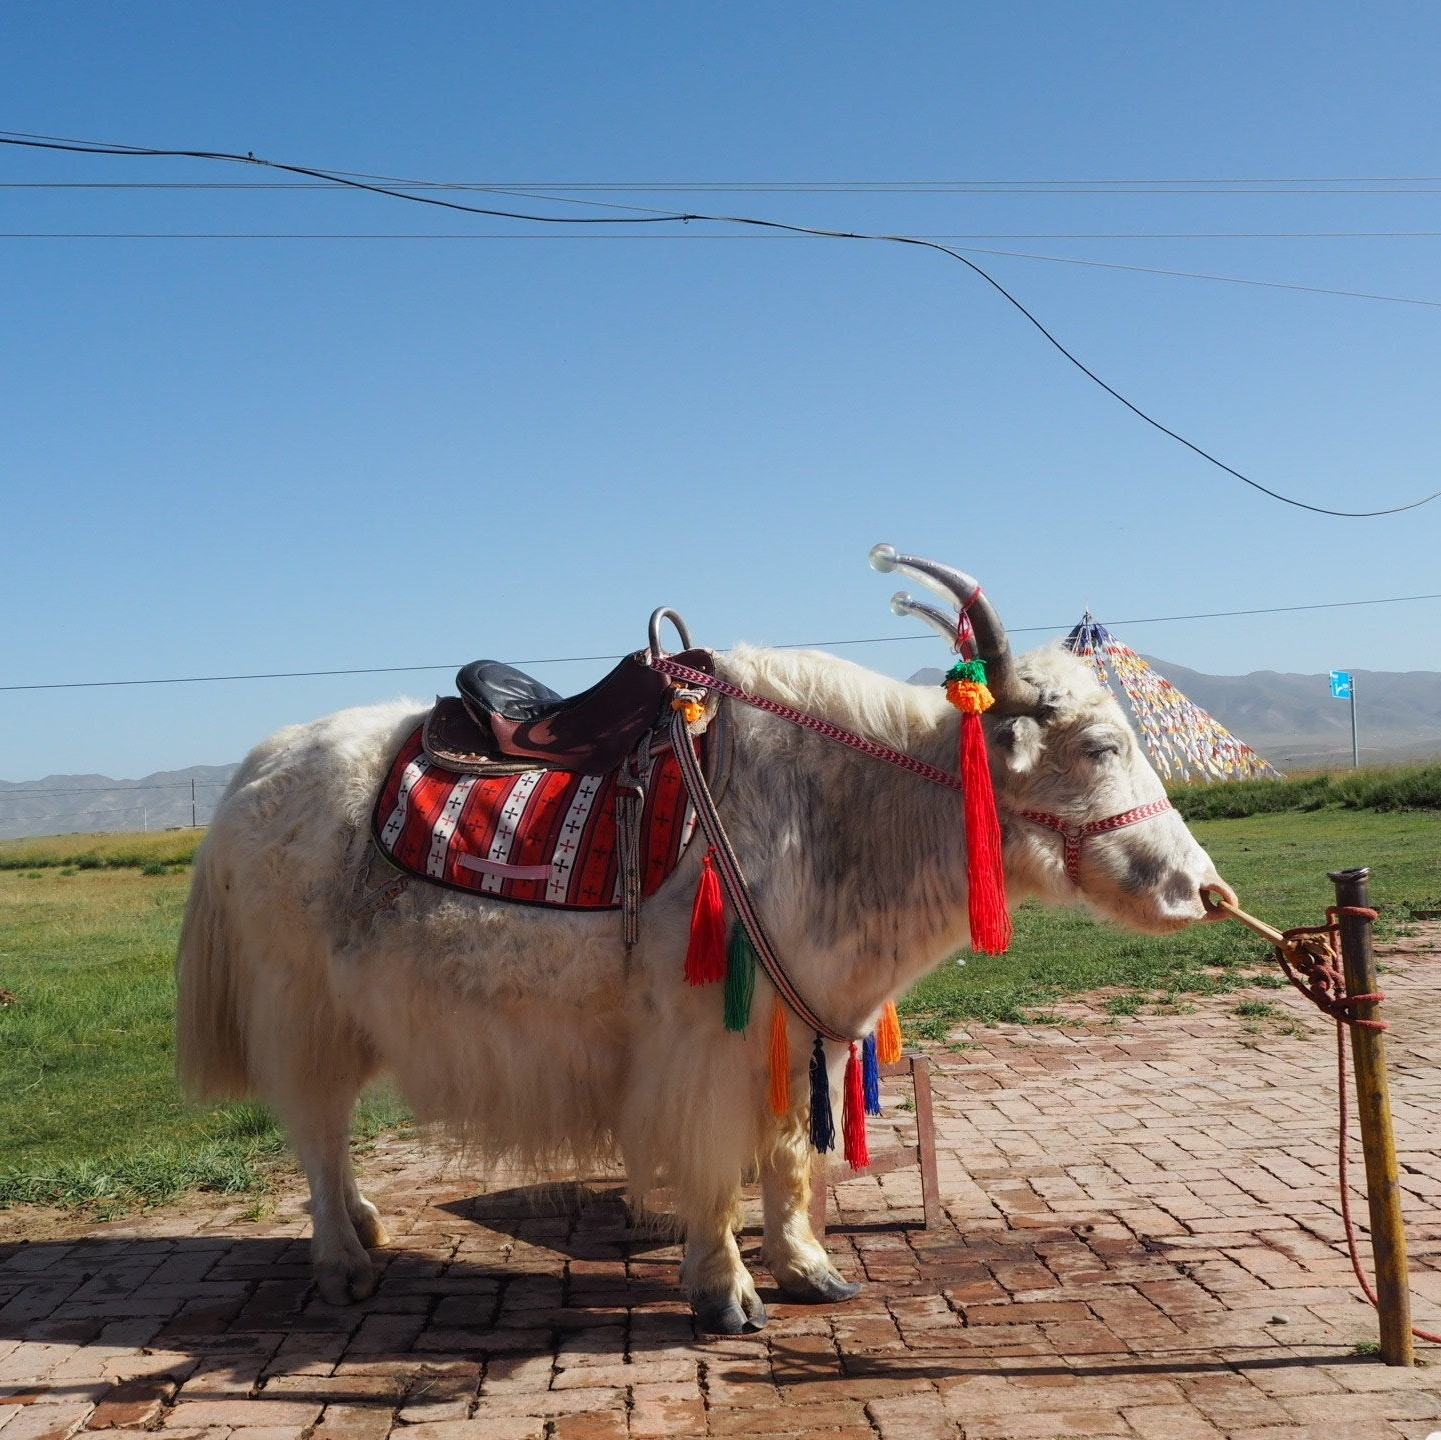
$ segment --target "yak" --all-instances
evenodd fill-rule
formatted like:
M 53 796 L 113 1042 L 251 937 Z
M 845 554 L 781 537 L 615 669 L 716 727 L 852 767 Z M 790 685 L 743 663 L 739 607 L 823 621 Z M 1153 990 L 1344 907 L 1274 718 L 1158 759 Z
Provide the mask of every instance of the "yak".
M 536 908 L 411 880 L 380 905 L 363 902 L 375 859 L 370 816 L 390 760 L 423 711 L 411 702 L 389 702 L 286 728 L 255 748 L 232 779 L 199 852 L 178 954 L 178 1058 L 182 1081 L 200 1098 L 263 1097 L 278 1113 L 310 1183 L 313 1263 L 321 1295 L 336 1304 L 368 1297 L 377 1282 L 369 1251 L 388 1242 L 382 1218 L 358 1189 L 350 1155 L 350 1116 L 362 1087 L 388 1071 L 420 1120 L 441 1122 L 470 1151 L 550 1177 L 620 1160 L 633 1196 L 666 1186 L 686 1242 L 679 1276 L 703 1330 L 729 1334 L 761 1328 L 767 1314 L 736 1243 L 743 1180 L 758 1178 L 763 1206 L 762 1262 L 787 1300 L 840 1301 L 859 1289 L 840 1275 L 809 1225 L 808 1038 L 797 1030 L 792 1108 L 778 1116 L 768 1102 L 768 1026 L 727 1031 L 711 988 L 687 984 L 682 972 L 703 847 L 694 844 L 641 910 L 638 941 L 627 946 L 618 914 Z M 795 985 L 842 1033 L 865 1034 L 889 999 L 968 944 L 966 837 L 960 796 L 757 707 L 723 697 L 709 706 L 725 713 L 727 767 L 718 807 L 766 928 Z M 995 610 L 969 575 L 877 546 L 872 565 L 910 573 L 953 602 L 971 623 L 996 703 L 984 719 L 1010 899 L 1081 905 L 1142 932 L 1165 934 L 1212 916 L 1208 891 L 1235 899 L 1166 797 L 1118 703 L 1085 661 L 1054 645 L 1014 658 Z M 742 647 L 713 655 L 715 674 L 746 693 L 796 709 L 943 769 L 955 770 L 961 717 L 939 689 L 898 681 L 823 652 Z M 958 617 L 898 596 L 896 606 L 954 635 Z M 839 1085 L 843 1053 L 829 1046 L 830 1082 Z

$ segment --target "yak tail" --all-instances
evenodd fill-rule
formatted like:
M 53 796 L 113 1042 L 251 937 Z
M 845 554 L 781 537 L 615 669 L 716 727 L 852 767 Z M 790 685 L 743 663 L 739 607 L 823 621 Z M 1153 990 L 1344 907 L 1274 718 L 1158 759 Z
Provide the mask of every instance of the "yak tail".
M 180 937 L 177 961 L 177 1069 L 184 1090 L 197 1099 L 240 1099 L 256 1093 L 247 1064 L 243 1013 L 236 991 L 240 981 L 237 939 L 216 867 L 203 844 L 195 862 L 193 881 Z

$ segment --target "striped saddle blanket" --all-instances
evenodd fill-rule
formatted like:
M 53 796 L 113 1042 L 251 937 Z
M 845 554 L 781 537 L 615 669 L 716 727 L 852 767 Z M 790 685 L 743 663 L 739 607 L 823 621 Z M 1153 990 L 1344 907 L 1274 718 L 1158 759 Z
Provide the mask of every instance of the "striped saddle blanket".
M 621 909 L 623 886 L 618 842 L 617 801 L 626 790 L 619 771 L 594 776 L 548 768 L 491 776 L 456 773 L 435 763 L 425 752 L 422 726 L 417 726 L 396 755 L 373 811 L 373 834 L 379 849 L 399 868 L 422 879 L 453 889 L 558 909 Z M 638 865 L 640 894 L 651 895 L 678 864 L 697 824 L 672 750 L 667 745 L 653 753 L 639 821 Z

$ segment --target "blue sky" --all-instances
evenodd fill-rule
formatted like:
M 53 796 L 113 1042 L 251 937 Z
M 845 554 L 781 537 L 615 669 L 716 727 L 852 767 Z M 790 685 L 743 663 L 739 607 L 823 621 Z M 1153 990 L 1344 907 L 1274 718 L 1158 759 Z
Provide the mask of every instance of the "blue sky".
M 0 279 L 7 339 L 0 357 L 0 482 L 6 538 L 1 683 L 17 685 L 422 664 L 432 673 L 0 693 L 0 779 L 95 771 L 116 776 L 233 759 L 276 726 L 400 692 L 432 695 L 466 659 L 607 655 L 638 646 L 654 605 L 681 608 L 702 643 L 838 641 L 903 634 L 864 552 L 880 538 L 978 574 L 1025 643 L 1066 628 L 1087 605 L 1108 621 L 1441 592 L 1435 554 L 1441 506 L 1361 521 L 1307 514 L 1252 491 L 1143 424 L 1079 373 L 985 283 L 951 258 L 909 246 L 748 234 L 731 225 L 609 226 L 607 234 L 452 214 L 383 197 L 316 189 L 41 188 L 56 182 L 252 184 L 294 177 L 221 163 L 0 149 Z M 0 128 L 435 180 L 545 185 L 568 198 L 956 239 L 1088 365 L 1150 414 L 1271 488 L 1322 507 L 1380 509 L 1438 490 L 1438 78 L 1441 11 L 1419 4 L 749 4 L 138 4 L 49 2 L 0 14 Z M 1116 628 L 1132 646 L 1200 670 L 1438 669 L 1439 601 Z M 972 193 L 657 190 L 658 183 L 998 181 Z M 983 248 L 1429 301 L 1403 303 L 974 253 Z M 937 642 L 917 639 L 841 650 L 896 675 L 941 660 Z M 448 239 L 61 239 L 135 233 L 445 235 Z M 468 191 L 465 201 L 554 214 L 621 213 Z M 580 688 L 604 668 L 600 661 L 537 669 L 556 688 Z M 1252 186 L 1051 183 L 1233 180 Z

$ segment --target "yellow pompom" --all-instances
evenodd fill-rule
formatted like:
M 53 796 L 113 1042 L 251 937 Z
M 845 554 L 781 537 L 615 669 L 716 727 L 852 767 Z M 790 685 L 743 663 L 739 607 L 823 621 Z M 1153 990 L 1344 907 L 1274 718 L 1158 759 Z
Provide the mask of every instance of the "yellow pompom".
M 672 710 L 681 712 L 687 724 L 693 725 L 699 722 L 703 714 L 703 706 L 701 702 L 694 699 L 682 696 L 678 696 L 671 701 Z

